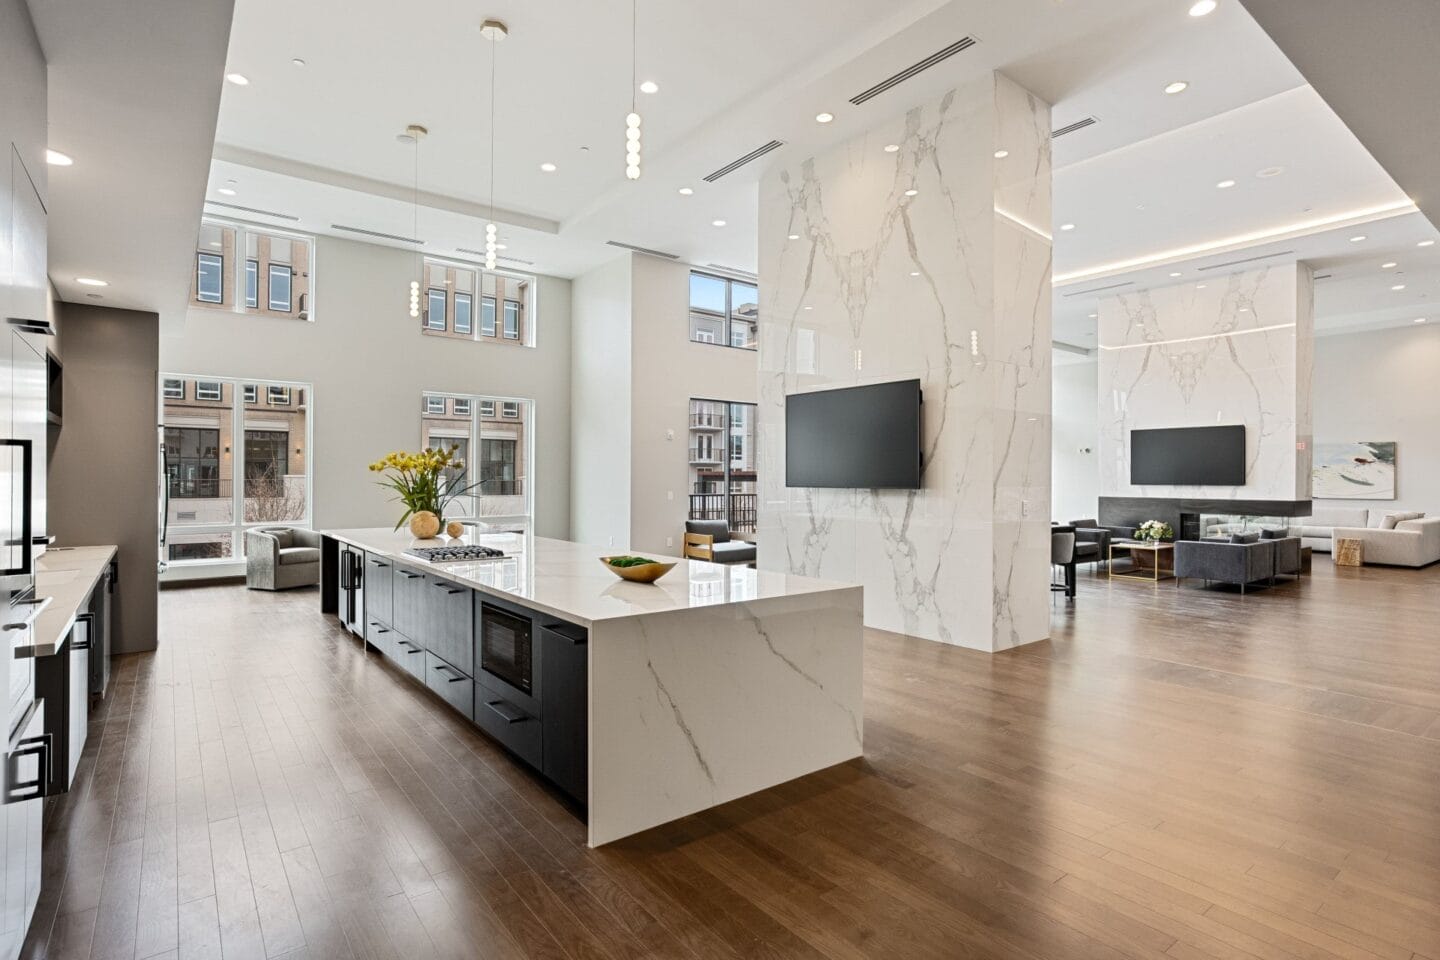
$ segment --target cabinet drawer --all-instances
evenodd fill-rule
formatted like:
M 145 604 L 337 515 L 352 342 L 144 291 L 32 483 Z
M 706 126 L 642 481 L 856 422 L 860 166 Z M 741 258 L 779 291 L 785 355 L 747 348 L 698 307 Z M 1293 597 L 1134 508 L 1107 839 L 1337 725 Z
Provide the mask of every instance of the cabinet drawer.
M 426 578 L 421 573 L 401 567 L 393 567 L 392 618 L 390 625 L 404 637 L 424 639 L 425 634 L 425 602 Z
M 389 560 L 367 553 L 364 571 L 364 588 L 367 615 L 387 626 L 393 623 L 393 569 Z
M 474 688 L 474 721 L 479 727 L 537 770 L 542 765 L 542 733 L 540 721 L 506 700 L 498 696 L 482 685 L 476 684 Z
M 388 658 L 394 659 L 396 655 L 395 636 L 393 629 L 371 616 L 367 621 L 365 636 L 365 640 Z
M 394 659 L 398 665 L 420 681 L 424 683 L 426 678 L 425 649 L 419 644 L 397 632 L 393 632 L 395 648 Z
M 427 628 L 424 640 L 428 649 L 441 659 L 457 667 L 462 673 L 473 676 L 474 669 L 473 590 L 433 575 L 425 575 L 425 600 L 426 611 L 423 619 Z
M 473 720 L 473 707 L 474 685 L 471 678 L 432 653 L 427 653 L 425 658 L 426 664 L 426 675 L 425 680 L 428 687 L 468 720 Z

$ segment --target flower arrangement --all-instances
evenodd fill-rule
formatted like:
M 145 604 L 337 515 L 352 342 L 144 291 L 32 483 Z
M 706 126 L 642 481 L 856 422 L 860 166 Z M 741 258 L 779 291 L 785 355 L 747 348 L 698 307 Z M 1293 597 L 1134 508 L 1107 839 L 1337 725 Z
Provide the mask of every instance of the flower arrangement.
M 465 494 L 480 484 L 465 484 L 465 463 L 456 457 L 459 445 L 455 444 L 447 448 L 427 449 L 416 453 L 392 452 L 368 466 L 371 472 L 384 474 L 384 478 L 376 483 L 395 492 L 393 499 L 401 502 L 407 509 L 394 526 L 397 530 L 415 515 L 427 512 L 436 517 L 437 528 L 443 528 L 444 510 L 455 498 Z
M 1149 520 L 1139 526 L 1137 530 L 1136 535 L 1139 540 L 1154 542 L 1173 539 L 1174 535 L 1173 529 L 1170 524 L 1157 520 Z

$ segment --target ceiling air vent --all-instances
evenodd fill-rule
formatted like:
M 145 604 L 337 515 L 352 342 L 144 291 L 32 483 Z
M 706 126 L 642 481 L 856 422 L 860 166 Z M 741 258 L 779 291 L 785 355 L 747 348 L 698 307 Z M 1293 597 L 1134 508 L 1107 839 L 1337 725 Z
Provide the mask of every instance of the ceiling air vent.
M 758 276 L 753 272 L 736 268 L 721 264 L 711 262 L 706 265 L 716 270 L 738 277 L 748 279 L 754 281 L 758 281 Z
M 1236 266 L 1276 257 L 1293 255 L 1296 251 L 1289 250 L 1254 256 L 1206 266 L 1198 267 L 1196 271 L 1206 271 Z
M 345 225 L 331 224 L 331 229 L 342 231 L 374 238 L 388 240 L 415 245 L 424 245 L 425 241 L 417 239 Z
M 758 148 L 734 160 L 702 178 L 706 182 L 715 182 L 745 165 L 763 156 L 784 145 L 784 141 L 772 140 Z
M 618 241 L 610 240 L 605 242 L 609 245 L 645 254 L 670 260 L 678 260 L 680 256 L 673 254 L 655 250 Z
M 1091 295 L 1102 292 L 1135 285 L 1133 281 L 1126 281 L 1101 287 L 1093 288 L 1083 291 L 1078 291 L 1061 294 L 1066 298 Z
M 976 45 L 977 41 L 972 37 L 967 36 L 956 42 L 903 69 L 890 77 L 850 98 L 851 103 L 858 106 L 927 69 L 958 53 Z
M 534 266 L 534 261 L 527 260 L 506 256 L 497 256 L 497 261 L 526 266 Z
M 1088 116 L 1052 131 L 1051 137 L 1054 139 L 1094 125 L 1099 122 L 1096 117 Z
M 208 206 L 224 208 L 230 210 L 254 214 L 291 221 L 298 222 L 300 217 L 266 210 L 232 203 L 208 200 L 204 202 Z
M 534 266 L 534 261 L 527 260 L 501 255 L 496 255 L 497 262 L 504 262 L 526 266 Z M 483 259 L 486 255 L 484 251 L 471 248 L 456 247 L 456 253 L 472 256 Z

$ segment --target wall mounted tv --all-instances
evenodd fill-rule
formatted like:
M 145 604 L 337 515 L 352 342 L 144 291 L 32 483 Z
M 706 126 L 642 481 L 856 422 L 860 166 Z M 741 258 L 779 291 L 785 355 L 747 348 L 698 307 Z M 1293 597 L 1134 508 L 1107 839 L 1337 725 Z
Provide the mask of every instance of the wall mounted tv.
M 1134 485 L 1174 485 L 1243 486 L 1246 481 L 1246 445 L 1244 424 L 1185 428 L 1135 429 L 1130 432 L 1130 482 Z
M 820 487 L 866 489 L 883 488 L 915 489 L 921 486 L 922 447 L 921 418 L 921 387 L 918 379 L 787 395 L 786 400 L 786 487 Z

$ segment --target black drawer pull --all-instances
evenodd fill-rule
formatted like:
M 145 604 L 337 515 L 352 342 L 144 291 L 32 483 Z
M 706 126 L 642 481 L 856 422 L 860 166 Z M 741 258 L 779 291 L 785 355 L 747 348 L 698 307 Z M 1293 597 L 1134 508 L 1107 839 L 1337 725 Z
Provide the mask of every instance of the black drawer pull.
M 378 633 L 387 633 L 391 631 L 389 629 L 382 626 L 378 623 L 372 621 L 370 625 L 373 629 L 374 627 Z
M 445 590 L 450 594 L 456 594 L 464 592 L 464 588 L 456 588 L 446 582 L 436 580 L 438 581 L 432 581 L 432 584 Z
M 89 641 L 82 643 L 73 643 L 70 648 L 75 651 L 81 651 L 90 649 L 91 645 Z
M 397 642 L 402 646 L 408 648 L 406 652 L 412 654 L 423 653 L 423 649 L 408 641 L 402 639 Z
M 484 705 L 510 724 L 526 721 L 529 717 L 502 700 L 494 701 L 486 701 Z
M 412 573 L 401 571 L 401 575 L 409 579 L 414 579 L 422 577 L 417 573 Z
M 437 672 L 452 674 L 454 675 L 447 682 L 457 682 L 467 680 L 468 678 L 444 664 L 438 664 L 434 667 Z
M 373 558 L 369 561 L 374 565 L 382 568 L 390 566 L 384 562 Z

